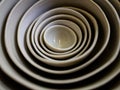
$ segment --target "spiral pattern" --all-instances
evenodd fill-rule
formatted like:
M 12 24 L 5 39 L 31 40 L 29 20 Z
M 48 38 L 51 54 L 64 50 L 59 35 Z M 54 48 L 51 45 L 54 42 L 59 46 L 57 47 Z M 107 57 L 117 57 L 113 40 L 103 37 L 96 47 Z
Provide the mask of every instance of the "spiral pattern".
M 0 9 L 2 13 L 0 15 L 0 19 L 2 23 L 0 23 L 0 55 L 1 57 L 0 62 L 1 70 L 13 80 L 24 87 L 35 90 L 44 89 L 79 89 L 88 90 L 93 89 L 100 88 L 110 82 L 119 75 L 120 71 L 120 17 L 119 19 L 120 13 L 120 4 L 119 0 L 74 0 L 19 0 L 21 1 L 15 0 L 2 0 L 0 3 Z M 63 50 L 52 48 L 46 43 L 49 38 L 45 39 L 45 34 L 52 28 L 58 28 L 65 29 L 64 32 L 65 36 L 67 36 L 67 31 L 71 32 L 74 38 L 71 38 L 68 40 L 64 38 L 66 45 L 73 43 L 70 48 L 64 49 Z M 47 36 L 53 37 L 49 33 Z

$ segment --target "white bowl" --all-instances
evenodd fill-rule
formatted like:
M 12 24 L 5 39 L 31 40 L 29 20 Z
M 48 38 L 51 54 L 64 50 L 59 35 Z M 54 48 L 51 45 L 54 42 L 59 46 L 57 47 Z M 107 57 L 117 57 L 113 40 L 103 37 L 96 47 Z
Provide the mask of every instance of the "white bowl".
M 34 42 L 34 39 L 33 39 L 35 35 L 35 41 L 36 43 L 35 44 L 33 43 L 33 46 L 36 47 L 37 46 L 41 52 L 41 47 L 39 46 L 38 39 L 37 38 L 40 32 L 40 28 L 41 30 L 43 26 L 44 27 L 46 24 L 46 23 L 52 21 L 50 20 L 46 22 L 43 21 L 43 19 L 44 19 L 51 15 L 57 13 L 55 14 L 65 11 L 66 15 L 68 13 L 72 14 L 77 17 L 79 17 L 79 19 L 81 19 L 86 25 L 89 31 L 90 36 L 89 34 L 90 37 L 88 38 L 90 41 L 91 36 L 90 31 L 90 27 L 87 21 L 81 14 L 70 9 L 64 8 L 56 8 L 58 9 L 54 9 L 47 12 L 43 15 L 41 17 L 35 24 L 32 31 L 32 40 L 31 38 L 32 42 Z M 86 44 L 87 36 L 87 32 L 84 26 L 85 37 L 83 38 L 85 38 L 83 43 L 82 44 L 79 48 L 80 49 L 78 49 L 74 52 L 70 54 L 72 55 L 69 55 L 70 56 L 74 55 L 78 52 L 83 48 L 84 48 L 85 42 Z M 59 56 L 54 56 L 57 57 L 60 59 L 60 58 L 63 59 Z M 76 23 L 83 23 L 80 21 L 78 22 Z M 43 22 L 40 24 L 39 24 L 42 20 Z M 52 58 L 46 57 L 44 57 L 50 59 Z M 39 53 L 39 52 L 37 49 L 36 51 Z M 85 26 L 83 24 L 80 25 Z M 67 56 L 68 58 L 68 55 L 65 55 Z M 61 18 L 63 17 L 58 17 Z M 57 16 L 56 14 L 55 16 Z M 54 17 L 53 19 L 55 19 Z M 37 27 L 38 25 L 38 29 Z M 72 12 L 74 13 L 71 13 Z M 35 34 L 34 33 L 35 31 Z M 85 49 L 84 50 L 85 52 Z
M 120 35 L 119 31 L 114 34 L 115 36 L 115 46 L 110 48 L 110 49 L 114 50 L 114 52 L 110 52 L 110 57 L 108 58 L 104 58 L 104 60 L 108 61 L 107 65 L 106 62 L 102 65 L 104 66 L 98 66 L 98 68 L 97 69 L 86 74 L 82 77 L 74 78 L 67 80 L 54 80 L 47 78 L 44 77 L 37 73 L 35 73 L 28 68 L 23 62 L 24 60 L 21 55 L 21 57 L 20 58 L 20 53 L 18 53 L 18 49 L 16 49 L 15 41 L 14 40 L 16 35 L 15 33 L 17 29 L 17 25 L 22 15 L 20 14 L 16 15 L 18 11 L 21 10 L 25 11 L 28 7 L 30 3 L 25 3 L 24 0 L 19 2 L 23 2 L 21 3 L 20 3 L 14 8 L 9 16 L 8 21 L 6 25 L 5 36 L 5 46 L 8 54 L 14 64 L 22 71 L 34 79 L 35 82 L 37 80 L 49 83 L 58 84 L 74 83 L 75 82 L 80 81 L 89 77 L 94 75 L 102 70 L 109 65 L 110 65 L 117 55 L 119 51 L 120 45 L 120 41 L 119 37 Z M 51 1 L 43 1 L 42 4 L 38 3 L 37 3 L 26 13 L 25 14 L 20 23 L 20 25 L 18 29 L 24 31 L 35 18 L 30 18 L 32 19 L 29 22 L 29 24 L 25 22 L 27 18 L 29 21 L 30 16 L 29 18 L 28 18 L 29 14 L 31 17 L 33 17 L 35 14 L 36 18 L 39 14 L 39 12 L 38 12 L 43 7 L 46 11 L 46 8 L 50 9 L 50 6 L 58 4 L 63 5 L 70 5 L 78 7 L 83 8 L 94 15 L 101 23 L 103 27 L 102 28 L 104 32 L 103 33 L 103 37 L 100 37 L 104 40 L 103 41 L 102 43 L 99 43 L 101 47 L 99 47 L 98 51 L 94 54 L 97 54 L 89 60 L 86 65 L 89 63 L 90 63 L 97 59 L 99 60 L 103 60 L 99 58 L 100 55 L 104 50 L 108 42 L 109 38 L 109 29 L 110 31 L 109 25 L 105 16 L 100 7 L 96 5 L 93 1 L 81 0 L 82 1 L 76 0 L 76 2 L 71 2 L 71 0 L 68 1 L 70 2 L 66 1 L 68 0 L 62 1 L 51 0 L 53 1 L 51 4 Z M 32 82 L 25 78 L 16 71 L 10 66 L 11 65 L 5 62 L 8 62 L 4 56 L 1 61 L 2 63 L 2 69 L 11 77 L 15 80 L 24 85 L 28 87 L 36 90 L 42 88 L 36 83 Z M 106 83 L 112 79 L 118 74 L 119 74 L 119 63 L 118 63 L 113 71 L 113 68 L 110 73 L 109 71 L 108 74 L 98 79 L 93 82 L 88 83 L 83 86 L 78 87 L 78 89 L 94 89 Z M 120 27 L 118 21 L 119 19 L 116 14 L 112 7 L 109 3 L 106 3 L 109 1 L 105 1 L 100 5 L 104 4 L 103 5 L 105 4 L 106 7 L 110 7 L 111 8 L 106 10 L 108 10 L 110 15 L 114 15 L 118 18 L 113 19 L 115 20 L 111 19 L 115 22 L 114 26 L 116 27 L 111 31 L 117 31 L 119 26 L 120 29 Z M 21 46 L 20 49 L 20 50 L 26 59 L 30 62 L 34 59 L 30 57 L 29 56 L 27 52 L 25 50 L 21 50 Z M 24 38 L 21 39 L 21 43 L 23 46 L 22 48 L 24 48 L 24 44 L 23 44 Z M 34 11 L 34 8 L 38 10 L 36 13 L 32 12 L 33 9 Z M 39 5 L 37 8 L 36 6 L 39 4 Z M 45 6 L 44 4 L 43 2 L 45 2 Z M 11 23 L 13 23 L 15 23 L 11 25 Z M 40 65 L 39 68 L 40 66 L 42 70 L 42 68 Z M 31 0 L 32 3 L 33 0 Z M 12 35 L 10 34 L 11 32 L 12 34 Z M 22 6 L 25 5 L 24 7 Z M 22 14 L 24 13 L 23 11 Z M 23 28 L 24 25 L 24 30 Z M 21 32 L 20 34 L 22 35 Z M 99 46 L 98 43 L 97 45 Z M 14 14 L 15 12 L 16 14 Z M 117 43 L 118 41 L 119 43 Z M 0 50 L 1 52 L 1 48 Z M 18 17 L 15 17 L 16 16 Z M 13 21 L 14 19 L 14 22 Z M 109 53 L 109 50 L 108 51 Z
M 82 26 L 83 31 L 85 34 L 85 39 L 83 41 L 85 42 L 83 43 L 82 44 L 79 48 L 80 49 L 83 47 L 86 41 L 86 37 L 87 39 L 86 35 L 87 35 L 86 32 L 87 34 L 86 29 L 83 23 L 78 19 L 72 16 L 68 15 L 58 15 L 54 16 L 48 19 L 48 20 L 47 19 L 41 23 L 46 25 L 46 21 L 53 19 L 60 17 L 59 18 L 61 17 L 70 19 L 70 18 L 78 23 L 78 26 L 79 24 L 81 28 Z M 28 43 L 27 41 L 28 45 L 27 43 L 29 49 L 32 54 L 34 53 L 35 54 L 33 49 L 30 43 L 32 41 L 28 41 L 31 40 L 28 38 L 32 38 L 28 36 L 30 36 L 30 32 L 32 27 L 28 30 L 27 35 L 27 39 Z M 69 54 L 64 54 L 62 55 L 57 56 L 55 55 L 51 55 L 52 57 L 58 58 L 62 58 L 69 57 Z M 39 25 L 40 26 L 36 29 L 39 30 L 37 31 L 36 32 L 37 35 L 34 36 L 39 37 L 39 32 L 38 32 L 41 28 L 41 26 L 42 26 L 44 25 Z M 40 49 L 40 51 L 44 52 L 45 54 L 50 56 L 50 55 L 51 54 L 46 53 L 45 52 L 43 49 Z M 39 51 L 37 51 L 38 50 L 37 47 L 35 47 L 36 51 L 39 53 Z M 78 51 L 72 52 L 75 53 L 79 51 L 80 50 L 76 50 Z M 46 57 L 44 58 L 49 58 L 44 55 L 44 53 L 43 56 L 44 56 Z M 39 55 L 38 57 L 35 58 L 40 59 Z M 79 34 L 79 31 L 75 31 L 78 32 Z M 38 45 L 39 47 L 39 42 Z M 40 55 L 42 54 L 41 52 Z M 33 38 L 34 40 L 34 37 Z M 36 40 L 37 40 L 37 39 L 36 38 Z M 34 43 L 33 42 L 33 44 L 34 44 Z M 72 54 L 72 53 L 71 53 L 71 54 Z
M 94 3 L 93 6 L 85 8 L 90 12 L 94 13 L 94 15 L 100 20 L 100 22 L 104 22 L 104 24 L 102 24 L 103 25 L 103 29 L 105 29 L 105 31 L 107 31 L 107 33 L 105 33 L 105 37 L 103 37 L 103 41 L 106 41 L 104 43 L 100 43 L 100 45 L 101 47 L 100 48 L 102 49 L 100 51 L 96 53 L 95 57 L 94 57 L 88 61 L 89 62 L 84 65 L 82 67 L 85 66 L 91 63 L 93 61 L 102 53 L 108 42 L 108 39 L 109 39 L 109 25 L 106 18 L 105 17 L 102 11 L 97 7 L 97 9 L 95 8 L 95 11 L 99 12 L 96 14 L 96 13 L 94 13 L 94 11 L 92 11 L 94 5 L 96 6 Z M 56 66 L 59 66 L 59 63 L 61 63 L 63 66 L 66 64 L 66 61 L 63 61 L 63 62 L 58 62 L 58 64 L 57 63 L 55 63 L 56 64 Z M 52 63 L 54 64 L 54 62 L 51 61 L 50 63 L 47 64 L 52 65 Z M 34 14 L 37 14 L 37 13 L 34 13 Z M 79 60 L 80 58 L 77 58 Z M 46 59 L 44 59 L 46 61 Z M 63 65 L 62 63 L 64 63 Z M 85 6 L 83 5 L 83 6 Z M 90 8 L 90 10 L 89 9 Z M 97 14 L 99 14 L 97 15 Z M 88 3 L 89 4 L 89 3 Z M 82 5 L 82 4 L 81 5 Z M 31 9 L 32 10 L 32 9 Z M 28 13 L 27 13 L 28 14 Z M 30 15 L 30 14 L 29 14 Z M 34 18 L 33 18 L 34 19 Z M 50 64 L 51 63 L 51 64 Z M 61 65 L 60 65 L 61 66 Z
M 69 15 L 57 15 L 50 18 L 49 18 L 42 22 L 41 25 L 39 25 L 39 27 L 37 29 L 36 33 L 37 35 L 35 35 L 36 36 L 36 42 L 38 42 L 37 45 L 38 46 L 39 50 L 37 49 L 37 47 L 34 47 L 36 49 L 37 53 L 39 53 L 39 55 L 42 55 L 43 57 L 45 57 L 45 58 L 49 58 L 49 57 L 47 57 L 44 55 L 45 54 L 49 56 L 54 57 L 55 58 L 63 59 L 64 58 L 65 59 L 67 57 L 71 56 L 71 55 L 73 55 L 78 52 L 79 50 L 83 48 L 87 39 L 87 31 L 86 31 L 86 28 L 84 25 L 80 20 L 74 17 Z M 63 54 L 63 55 L 56 56 L 56 55 L 51 55 L 47 53 L 43 49 L 41 49 L 41 47 L 39 47 L 39 43 L 37 39 L 37 37 L 39 37 L 39 32 L 41 30 L 42 27 L 41 26 L 43 26 L 45 24 L 46 25 L 46 22 L 48 22 L 49 20 L 54 19 L 59 17 L 60 18 L 60 17 L 63 17 L 63 18 L 68 18 L 68 19 L 71 19 L 77 22 L 79 26 L 80 25 L 81 28 L 82 28 L 82 31 L 84 32 L 85 35 L 84 35 L 83 43 L 81 44 L 81 46 L 79 47 L 80 44 L 78 44 L 79 49 L 77 49 L 76 51 L 73 52 L 68 54 Z M 29 45 L 32 45 L 29 43 L 29 45 L 28 46 L 30 50 L 30 51 L 35 52 L 32 50 L 32 46 L 30 48 Z M 78 34 L 79 37 L 81 37 L 79 36 L 79 31 L 76 31 Z M 27 41 L 29 40 L 30 37 L 27 38 Z M 42 52 L 45 53 L 42 55 L 41 51 Z M 34 40 L 33 38 L 35 37 L 32 37 L 32 39 Z M 28 34 L 29 37 L 30 33 Z M 30 32 L 30 29 L 28 31 Z M 38 51 L 40 50 L 41 52 Z M 35 44 L 33 43 L 35 45 Z M 40 59 L 38 58 L 38 59 Z M 42 24 L 43 24 L 43 25 Z M 80 34 L 81 35 L 81 34 Z M 33 41 L 32 41 L 33 42 Z M 80 42 L 79 42 L 80 43 Z
M 58 61 L 53 62 L 54 60 L 52 60 L 49 62 L 49 60 L 46 59 L 45 60 L 41 58 L 38 58 L 41 59 L 43 62 L 46 62 L 47 64 L 49 64 L 49 65 L 55 65 L 55 66 L 66 66 L 66 65 L 68 66 L 72 64 L 73 64 L 78 62 L 81 61 L 83 59 L 83 56 L 77 58 L 74 58 L 78 60 L 75 60 L 75 62 L 74 62 L 74 59 L 68 60 L 67 61 L 60 61 L 60 62 Z M 70 64 L 67 64 L 69 62 Z M 22 50 L 21 48 L 20 50 Z M 102 14 L 101 14 L 102 17 Z M 19 41 L 19 39 L 18 40 Z M 107 43 L 107 42 L 106 42 Z M 74 63 L 73 62 L 74 62 Z
M 74 31 L 71 29 L 65 26 L 61 25 L 55 25 L 51 26 L 44 31 L 43 35 L 43 39 L 48 48 L 56 52 L 63 52 L 71 50 L 75 45 L 77 41 L 77 37 Z
M 72 52 L 78 48 L 82 42 L 83 36 L 82 37 L 82 32 L 80 28 L 80 26 L 79 26 L 75 23 L 73 21 L 67 20 L 55 20 L 51 22 L 45 26 L 39 35 L 40 35 L 39 44 L 41 44 L 42 48 L 46 51 L 51 54 L 58 55 L 68 54 L 68 53 Z M 63 53 L 59 52 L 55 52 L 50 50 L 45 46 L 44 47 L 43 37 L 42 39 L 43 35 L 43 32 L 48 28 L 51 26 L 53 26 L 54 25 L 61 25 L 71 28 L 75 33 L 77 37 L 77 43 L 75 47 L 73 49 L 66 52 L 61 52 Z M 79 35 L 78 36 L 78 34 L 79 34 Z

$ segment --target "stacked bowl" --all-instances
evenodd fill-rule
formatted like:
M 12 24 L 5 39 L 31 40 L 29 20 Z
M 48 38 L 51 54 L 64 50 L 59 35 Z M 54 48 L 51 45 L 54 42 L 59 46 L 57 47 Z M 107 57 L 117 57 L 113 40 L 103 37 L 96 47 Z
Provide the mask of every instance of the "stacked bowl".
M 120 24 L 119 13 L 120 9 L 119 8 L 120 2 L 117 0 L 112 1 L 102 0 L 57 0 L 19 0 L 21 1 L 13 0 L 3 0 L 0 4 L 0 10 L 2 7 L 6 9 L 3 14 L 0 15 L 0 20 L 6 25 L 0 24 L 0 35 L 1 39 L 0 46 L 0 55 L 2 58 L 1 60 L 0 58 L 2 71 L 8 75 L 11 78 L 21 85 L 27 88 L 36 90 L 43 89 L 80 89 L 87 90 L 99 88 L 103 86 L 109 82 L 114 78 L 119 75 L 120 71 Z M 15 5 L 7 17 L 9 9 L 5 8 L 5 4 L 12 8 L 13 5 Z

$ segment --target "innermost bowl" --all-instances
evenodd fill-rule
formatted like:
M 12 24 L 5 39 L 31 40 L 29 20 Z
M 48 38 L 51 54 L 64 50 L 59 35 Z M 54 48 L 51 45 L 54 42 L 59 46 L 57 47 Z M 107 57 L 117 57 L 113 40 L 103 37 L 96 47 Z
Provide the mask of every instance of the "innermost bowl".
M 77 37 L 74 31 L 68 27 L 61 25 L 55 25 L 51 26 L 45 30 L 43 37 L 45 43 L 48 48 L 54 51 L 61 52 L 67 51 L 73 48 L 75 45 L 77 41 Z

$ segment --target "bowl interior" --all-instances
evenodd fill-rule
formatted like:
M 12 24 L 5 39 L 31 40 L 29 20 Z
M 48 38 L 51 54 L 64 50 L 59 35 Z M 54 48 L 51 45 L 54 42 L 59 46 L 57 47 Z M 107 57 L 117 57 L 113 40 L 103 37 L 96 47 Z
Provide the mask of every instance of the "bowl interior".
M 49 46 L 47 47 L 56 51 L 65 51 L 70 49 L 75 45 L 77 40 L 76 41 L 77 38 L 75 33 L 74 32 L 74 31 L 67 27 L 62 25 L 55 25 L 51 26 L 45 30 L 43 37 L 46 45 Z

